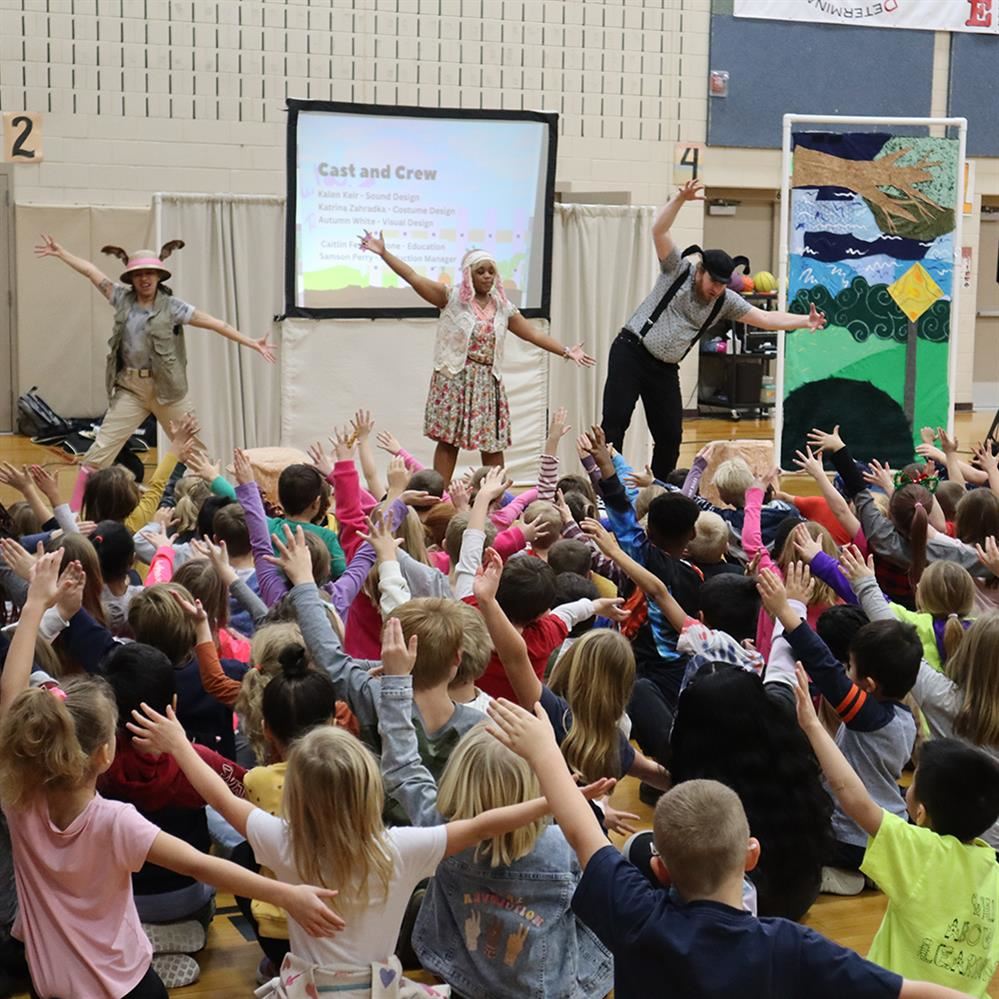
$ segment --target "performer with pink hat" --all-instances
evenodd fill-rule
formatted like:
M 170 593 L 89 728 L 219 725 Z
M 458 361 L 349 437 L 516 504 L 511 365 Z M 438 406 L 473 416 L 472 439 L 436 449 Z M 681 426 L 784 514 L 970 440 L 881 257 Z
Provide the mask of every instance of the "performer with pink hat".
M 460 449 L 479 450 L 483 465 L 503 465 L 503 452 L 511 443 L 509 408 L 500 372 L 506 331 L 547 351 L 586 367 L 596 364 L 580 344 L 567 347 L 528 322 L 509 301 L 502 284 L 495 258 L 488 250 L 470 249 L 461 260 L 461 281 L 455 289 L 421 275 L 386 249 L 382 234 L 364 233 L 359 248 L 376 254 L 426 301 L 441 310 L 435 345 L 434 368 L 425 409 L 424 434 L 435 442 L 434 467 L 449 483 Z
M 185 324 L 208 329 L 261 354 L 271 364 L 275 358 L 274 349 L 267 336 L 254 341 L 226 323 L 173 296 L 171 290 L 162 283 L 172 276 L 163 261 L 185 244 L 180 240 L 169 240 L 158 253 L 145 248 L 129 256 L 121 247 L 103 246 L 102 252 L 119 258 L 126 266 L 116 284 L 95 265 L 68 252 L 48 234 L 34 250 L 38 257 L 54 256 L 90 280 L 116 311 L 107 360 L 106 378 L 109 406 L 94 443 L 83 459 L 85 467 L 93 469 L 109 466 L 132 434 L 152 412 L 169 435 L 171 423 L 179 424 L 192 409 L 188 396 L 186 357 L 183 329 Z

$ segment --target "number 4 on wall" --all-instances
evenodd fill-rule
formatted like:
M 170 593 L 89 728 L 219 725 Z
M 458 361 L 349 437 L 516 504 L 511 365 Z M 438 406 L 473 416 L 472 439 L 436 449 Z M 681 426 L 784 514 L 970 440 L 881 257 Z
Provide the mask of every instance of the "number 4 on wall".
M 691 179 L 698 179 L 700 172 L 703 167 L 703 144 L 691 142 L 678 142 L 675 147 L 673 170 L 674 182 L 680 182 Z
M 42 114 L 35 112 L 4 112 L 3 117 L 3 161 L 24 164 L 41 162 L 43 158 L 42 139 Z

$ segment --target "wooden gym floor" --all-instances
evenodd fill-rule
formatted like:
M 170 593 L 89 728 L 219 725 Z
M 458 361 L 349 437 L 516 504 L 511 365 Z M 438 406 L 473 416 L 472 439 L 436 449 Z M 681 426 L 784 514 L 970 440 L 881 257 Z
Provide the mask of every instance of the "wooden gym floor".
M 210 928 L 206 948 L 196 956 L 201 968 L 201 978 L 194 985 L 170 992 L 177 999 L 211 999 L 252 995 L 255 985 L 255 974 L 261 955 L 250 930 L 236 908 L 230 895 L 219 895 L 218 912 Z M 855 897 L 820 896 L 804 920 L 808 925 L 832 939 L 865 955 L 882 918 L 887 900 L 877 891 L 866 891 Z M 697 418 L 685 420 L 681 464 L 688 465 L 702 445 L 718 439 L 767 439 L 773 435 L 771 419 L 744 419 L 738 422 L 713 418 Z M 0 461 L 43 464 L 59 476 L 61 490 L 68 498 L 75 476 L 75 467 L 50 451 L 18 436 L 0 436 Z M 970 452 L 971 445 L 986 435 L 994 413 L 984 412 L 959 412 L 954 420 L 962 452 Z M 651 828 L 651 809 L 639 801 L 637 780 L 626 778 L 619 783 L 612 800 L 616 808 L 640 815 L 640 828 Z M 813 492 L 810 481 L 796 477 L 788 478 L 789 491 Z M 20 496 L 7 486 L 0 485 L 0 502 L 12 503 Z M 155 465 L 155 453 L 150 453 L 147 462 Z M 623 838 L 612 837 L 619 845 Z M 999 984 L 999 973 L 992 984 Z

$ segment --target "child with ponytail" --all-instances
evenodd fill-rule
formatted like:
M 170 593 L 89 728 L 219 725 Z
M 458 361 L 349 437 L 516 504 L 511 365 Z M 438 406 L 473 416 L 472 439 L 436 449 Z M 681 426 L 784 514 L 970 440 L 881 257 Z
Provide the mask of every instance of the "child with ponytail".
M 204 854 L 161 831 L 129 805 L 101 798 L 95 784 L 114 759 L 117 715 L 113 694 L 103 679 L 73 679 L 62 689 L 27 688 L 35 639 L 43 612 L 56 601 L 61 585 L 76 585 L 72 575 L 59 582 L 59 552 L 39 558 L 0 681 L 0 801 L 10 830 L 20 905 L 13 933 L 24 942 L 35 992 L 42 998 L 84 996 L 105 999 L 165 999 L 167 991 L 151 966 L 152 948 L 142 930 L 132 897 L 131 874 L 148 861 L 232 892 L 258 894 L 293 911 L 313 933 L 334 933 L 344 924 L 323 900 L 336 894 L 330 890 L 278 884 L 252 874 L 228 862 Z
M 288 929 L 291 950 L 282 964 L 280 977 L 270 982 L 270 991 L 258 995 L 299 998 L 330 989 L 353 999 L 371 995 L 371 976 L 378 975 L 382 982 L 397 980 L 402 970 L 393 953 L 404 914 L 415 887 L 433 875 L 441 860 L 540 819 L 548 812 L 545 800 L 484 811 L 476 816 L 429 828 L 397 827 L 386 830 L 381 821 L 385 790 L 375 757 L 358 739 L 336 726 L 318 725 L 294 741 L 288 754 L 282 798 L 283 819 L 236 797 L 193 751 L 170 709 L 165 717 L 147 707 L 131 727 L 149 749 L 172 754 L 189 779 L 235 828 L 246 835 L 257 859 L 289 885 L 312 879 L 340 888 L 336 904 L 348 927 L 334 939 L 319 942 L 306 935 L 295 913 L 289 910 Z M 393 621 L 387 628 L 385 656 L 416 655 L 416 638 L 406 646 L 399 621 Z M 450 994 L 407 985 L 399 989 L 398 996 Z

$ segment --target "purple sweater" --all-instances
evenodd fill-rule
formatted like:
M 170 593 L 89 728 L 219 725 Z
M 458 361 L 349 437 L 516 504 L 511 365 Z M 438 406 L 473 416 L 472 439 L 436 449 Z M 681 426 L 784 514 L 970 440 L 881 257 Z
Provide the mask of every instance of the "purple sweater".
M 264 557 L 274 554 L 266 516 L 257 483 L 237 484 L 236 491 L 237 499 L 243 508 L 248 528 L 261 600 L 270 607 L 277 603 L 291 588 L 289 582 L 279 568 Z M 325 584 L 324 589 L 330 594 L 332 604 L 342 619 L 346 617 L 348 609 L 359 591 L 376 559 L 374 549 L 366 542 L 359 547 L 342 575 L 334 582 Z

